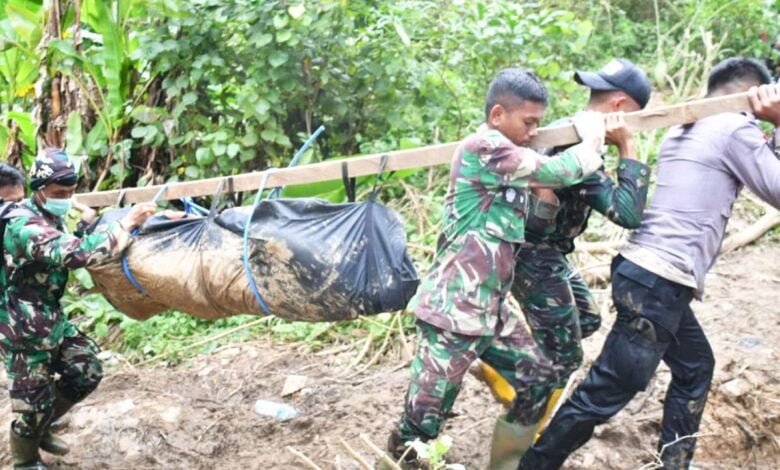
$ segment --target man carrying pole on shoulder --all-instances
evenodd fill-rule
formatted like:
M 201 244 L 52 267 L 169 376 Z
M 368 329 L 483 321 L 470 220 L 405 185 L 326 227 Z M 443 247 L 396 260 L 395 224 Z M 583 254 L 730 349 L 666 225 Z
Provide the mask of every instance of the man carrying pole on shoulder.
M 581 340 L 593 334 L 601 324 L 599 309 L 583 277 L 566 258 L 574 250 L 574 239 L 585 231 L 590 215 L 594 209 L 619 226 L 630 229 L 638 227 L 646 202 L 650 173 L 649 167 L 637 160 L 632 133 L 628 130 L 621 113 L 638 111 L 647 105 L 651 92 L 650 81 L 641 69 L 627 59 L 614 59 L 597 72 L 577 72 L 574 80 L 590 89 L 590 98 L 584 110 L 606 113 L 606 142 L 616 146 L 620 159 L 617 169 L 617 185 L 603 167 L 579 184 L 555 190 L 535 188 L 528 217 L 526 240 L 516 261 L 514 282 L 511 292 L 521 305 L 527 322 L 536 342 L 545 354 L 555 364 L 554 391 L 547 402 L 547 412 L 540 422 L 540 427 L 545 424 L 571 374 L 581 365 L 583 356 Z M 479 377 L 494 377 L 488 381 L 494 392 L 504 403 L 514 395 L 511 386 L 482 363 L 475 373 Z M 541 153 L 556 154 L 564 149 L 556 148 Z M 566 118 L 551 125 L 568 122 Z M 530 372 L 545 370 L 540 366 Z
M 671 368 L 672 379 L 665 398 L 659 445 L 660 458 L 664 468 L 683 469 L 691 465 L 699 428 L 714 370 L 714 356 L 707 339 L 690 306 L 694 297 L 702 299 L 705 275 L 717 258 L 735 199 L 744 186 L 775 207 L 780 208 L 780 163 L 778 159 L 780 115 L 780 85 L 770 85 L 771 78 L 765 66 L 754 59 L 732 58 L 715 65 L 708 79 L 708 97 L 749 91 L 753 114 L 724 112 L 669 130 L 660 149 L 656 192 L 637 229 L 612 263 L 612 297 L 617 310 L 617 317 L 600 354 L 584 379 L 557 413 L 539 440 L 521 459 L 519 469 L 542 470 L 560 468 L 569 455 L 589 440 L 596 425 L 603 423 L 616 414 L 640 391 L 646 389 L 661 359 Z M 774 139 L 767 143 L 756 119 L 775 125 Z

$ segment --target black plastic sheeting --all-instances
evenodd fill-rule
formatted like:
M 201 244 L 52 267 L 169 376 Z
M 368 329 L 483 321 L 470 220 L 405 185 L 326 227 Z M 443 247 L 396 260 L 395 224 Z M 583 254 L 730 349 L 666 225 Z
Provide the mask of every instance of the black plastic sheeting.
M 418 273 L 406 250 L 405 229 L 401 220 L 393 211 L 371 200 L 358 203 L 333 204 L 317 199 L 262 200 L 252 215 L 249 238 L 262 246 L 266 240 L 283 240 L 292 254 L 289 262 L 294 265 L 298 283 L 315 289 L 326 283 L 329 276 L 338 275 L 338 281 L 330 286 L 355 308 L 367 315 L 403 309 L 415 292 L 419 281 Z M 247 215 L 246 208 L 227 209 L 215 219 L 218 225 L 243 236 Z M 268 280 L 260 277 L 255 279 L 262 296 Z
M 313 321 L 336 321 L 403 309 L 415 292 L 419 281 L 418 273 L 406 250 L 405 228 L 399 216 L 393 211 L 372 200 L 356 203 L 334 204 L 316 199 L 275 199 L 261 201 L 252 215 L 249 234 L 249 264 L 259 292 L 273 315 L 292 320 Z M 177 309 L 201 318 L 213 319 L 240 313 L 262 314 L 246 276 L 242 259 L 244 227 L 251 207 L 226 209 L 219 215 L 172 220 L 159 216 L 151 217 L 137 234 L 135 241 L 125 253 L 128 269 L 123 271 L 121 257 L 90 269 L 97 286 L 113 305 L 133 318 L 144 319 L 169 309 Z M 102 216 L 96 224 L 100 225 L 122 217 L 127 209 L 118 209 Z M 143 294 L 130 282 L 126 272 L 143 288 Z

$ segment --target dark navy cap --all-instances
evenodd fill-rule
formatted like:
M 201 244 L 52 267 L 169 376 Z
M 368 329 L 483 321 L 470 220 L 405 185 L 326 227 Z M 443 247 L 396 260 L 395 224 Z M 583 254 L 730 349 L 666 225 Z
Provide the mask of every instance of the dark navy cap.
M 78 184 L 78 178 L 73 163 L 64 151 L 58 148 L 46 148 L 35 160 L 29 171 L 31 190 L 36 191 L 49 184 L 59 184 L 67 186 Z
M 647 105 L 651 92 L 651 85 L 649 79 L 643 71 L 629 60 L 623 58 L 612 60 L 597 72 L 577 71 L 574 78 L 578 83 L 597 91 L 623 91 L 632 98 L 643 108 Z

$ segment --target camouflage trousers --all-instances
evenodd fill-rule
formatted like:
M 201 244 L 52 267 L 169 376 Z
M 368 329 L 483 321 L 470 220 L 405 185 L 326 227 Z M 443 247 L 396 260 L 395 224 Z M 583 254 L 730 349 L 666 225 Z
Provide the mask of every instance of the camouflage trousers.
M 507 419 L 527 425 L 538 422 L 544 410 L 554 376 L 553 365 L 543 355 L 522 322 L 507 336 L 468 336 L 444 330 L 418 319 L 417 325 L 419 342 L 417 351 L 411 365 L 411 382 L 405 398 L 405 410 L 396 432 L 401 443 L 419 438 L 425 441 L 435 438 L 439 434 L 445 413 L 450 410 L 462 384 L 463 378 L 472 362 L 479 358 L 497 370 L 516 390 L 516 399 L 507 414 Z M 496 330 L 501 332 L 501 324 Z
M 521 305 L 527 321 L 535 340 L 546 356 L 554 363 L 557 373 L 554 388 L 564 387 L 569 377 L 581 364 L 583 357 L 581 339 L 590 336 L 599 328 L 601 321 L 599 309 L 585 281 L 575 268 L 570 265 L 563 254 L 549 247 L 534 245 L 523 245 L 516 260 L 514 281 L 511 292 Z
M 8 377 L 12 411 L 17 415 L 12 427 L 19 435 L 28 437 L 35 434 L 51 420 L 55 395 L 59 394 L 68 401 L 75 403 L 81 401 L 97 387 L 102 378 L 102 367 L 97 357 L 99 350 L 96 344 L 68 322 L 63 340 L 56 349 L 43 349 L 30 346 L 26 349 L 17 347 L 5 350 L 5 369 Z

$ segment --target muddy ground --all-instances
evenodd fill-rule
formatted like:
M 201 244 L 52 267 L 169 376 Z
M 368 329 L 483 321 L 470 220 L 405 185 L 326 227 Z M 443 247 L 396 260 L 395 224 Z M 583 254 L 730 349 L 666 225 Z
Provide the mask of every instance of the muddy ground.
M 324 468 L 360 468 L 338 441 L 342 438 L 372 464 L 377 459 L 360 438 L 362 433 L 383 448 L 387 433 L 399 415 L 409 372 L 403 363 L 384 363 L 352 377 L 349 365 L 356 352 L 328 350 L 312 353 L 304 347 L 260 342 L 224 346 L 214 353 L 174 367 L 135 367 L 109 360 L 106 377 L 98 391 L 72 412 L 69 428 L 61 435 L 74 446 L 70 456 L 45 458 L 56 469 L 227 469 L 306 468 L 288 448 L 299 451 Z M 726 256 L 713 268 L 705 301 L 693 307 L 710 338 L 718 360 L 714 383 L 702 426 L 696 467 L 703 469 L 780 469 L 780 378 L 777 339 L 780 332 L 780 246 L 758 246 Z M 595 438 L 569 460 L 566 469 L 594 468 L 631 469 L 650 463 L 660 418 L 663 393 L 671 375 L 662 367 L 647 392 L 638 396 L 616 419 L 598 429 Z M 469 376 L 455 409 L 461 415 L 449 421 L 445 432 L 456 441 L 448 459 L 471 468 L 484 468 L 494 417 L 501 411 L 484 388 Z M 256 399 L 283 401 L 297 407 L 302 416 L 284 423 L 254 414 L 252 409 Z M 7 395 L 3 395 L 0 412 L 4 430 L 0 433 L 0 465 L 9 466 L 6 426 L 11 418 Z M 602 330 L 586 342 L 587 359 L 594 359 L 615 316 L 609 312 Z M 280 396 L 287 375 L 303 375 L 309 379 L 305 389 L 286 398 Z M 597 293 L 603 301 L 606 292 Z

